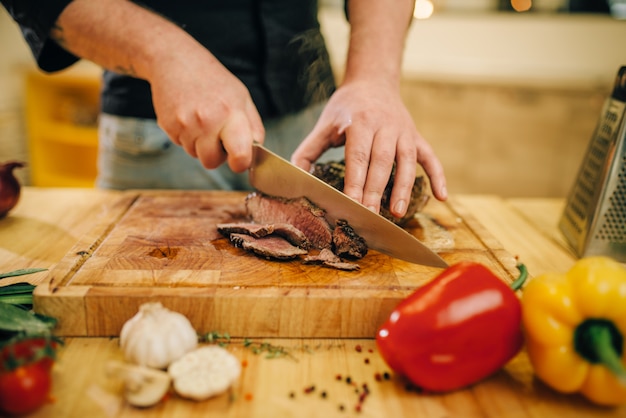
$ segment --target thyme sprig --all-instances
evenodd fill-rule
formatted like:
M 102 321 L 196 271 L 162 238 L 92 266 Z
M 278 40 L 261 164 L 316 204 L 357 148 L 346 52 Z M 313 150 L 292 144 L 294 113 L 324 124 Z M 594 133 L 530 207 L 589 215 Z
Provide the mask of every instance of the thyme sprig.
M 231 342 L 231 338 L 229 333 L 220 333 L 216 331 L 212 331 L 205 334 L 200 337 L 200 342 L 206 342 L 212 344 L 216 344 L 222 347 L 228 346 Z
M 276 345 L 266 341 L 254 341 L 246 337 L 242 342 L 243 347 L 249 349 L 255 355 L 265 354 L 265 358 L 269 359 L 280 358 L 290 358 L 298 362 L 298 360 L 287 347 L 280 345 Z M 212 331 L 205 334 L 200 337 L 200 342 L 204 342 L 212 344 L 216 344 L 222 347 L 230 345 L 233 341 L 229 333 L 221 333 L 216 331 Z
M 286 347 L 272 344 L 268 342 L 255 342 L 247 338 L 245 338 L 243 342 L 243 346 L 252 350 L 253 353 L 258 355 L 259 354 L 266 353 L 265 358 L 271 359 L 273 358 L 288 357 L 298 362 L 298 359 L 292 355 L 290 351 Z

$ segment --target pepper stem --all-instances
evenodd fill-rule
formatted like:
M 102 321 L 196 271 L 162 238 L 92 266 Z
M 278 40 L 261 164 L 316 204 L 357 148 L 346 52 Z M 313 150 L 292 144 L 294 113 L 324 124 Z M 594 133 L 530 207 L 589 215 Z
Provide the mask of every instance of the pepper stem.
M 598 363 L 600 363 L 607 367 L 617 378 L 621 384 L 626 386 L 626 369 L 622 363 L 620 356 L 615 348 L 613 344 L 613 336 L 610 328 L 601 323 L 596 323 L 588 327 L 587 331 L 589 339 L 597 357 Z
M 591 364 L 600 364 L 606 367 L 612 372 L 622 385 L 626 386 L 626 369 L 622 362 L 621 358 L 624 348 L 624 339 L 622 334 L 613 322 L 609 320 L 601 318 L 588 318 L 576 327 L 574 334 L 574 347 L 576 351 L 580 355 Z
M 520 263 L 516 266 L 520 272 L 520 274 L 517 279 L 513 282 L 512 282 L 510 286 L 513 291 L 518 291 L 516 290 L 522 289 L 521 288 L 525 282 L 528 276 L 528 272 L 526 267 L 525 265 Z

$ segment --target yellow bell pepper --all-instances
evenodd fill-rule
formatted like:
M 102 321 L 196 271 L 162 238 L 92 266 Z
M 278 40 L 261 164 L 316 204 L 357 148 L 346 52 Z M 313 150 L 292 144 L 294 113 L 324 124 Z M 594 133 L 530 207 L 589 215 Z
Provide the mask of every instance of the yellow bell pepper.
M 594 403 L 612 406 L 626 403 L 626 268 L 611 258 L 598 256 L 582 258 L 565 274 L 546 274 L 529 281 L 522 294 L 522 318 L 528 354 L 537 377 L 554 389 L 563 393 L 579 392 Z

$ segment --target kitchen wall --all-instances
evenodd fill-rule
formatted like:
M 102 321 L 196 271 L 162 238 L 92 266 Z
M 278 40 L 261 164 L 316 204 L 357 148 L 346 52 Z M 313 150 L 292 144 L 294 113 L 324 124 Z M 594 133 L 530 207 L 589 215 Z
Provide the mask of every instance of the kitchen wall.
M 421 133 L 430 141 L 444 164 L 452 193 L 495 193 L 511 196 L 563 196 L 568 192 L 598 117 L 603 100 L 609 93 L 613 78 L 620 65 L 626 65 L 626 55 L 618 42 L 626 38 L 626 23 L 603 16 L 582 16 L 547 14 L 482 13 L 441 13 L 427 19 L 413 22 L 406 44 L 402 93 Z M 0 49 L 4 57 L 0 62 L 0 161 L 27 158 L 23 89 L 24 73 L 34 69 L 32 59 L 17 27 L 4 10 L 0 7 Z M 337 75 L 340 80 L 346 52 L 349 28 L 340 9 L 323 8 L 321 20 Z M 19 174 L 27 181 L 28 171 Z
M 565 196 L 569 191 L 586 150 L 604 101 L 609 94 L 616 72 L 626 61 L 626 54 L 620 44 L 626 37 L 626 21 L 615 20 L 608 16 L 543 13 L 525 14 L 495 13 L 435 13 L 430 19 L 413 21 L 407 39 L 403 68 L 402 94 L 423 136 L 429 140 L 444 165 L 451 193 L 494 193 L 506 196 Z M 339 77 L 345 58 L 349 29 L 341 12 L 330 9 L 323 13 L 332 58 Z

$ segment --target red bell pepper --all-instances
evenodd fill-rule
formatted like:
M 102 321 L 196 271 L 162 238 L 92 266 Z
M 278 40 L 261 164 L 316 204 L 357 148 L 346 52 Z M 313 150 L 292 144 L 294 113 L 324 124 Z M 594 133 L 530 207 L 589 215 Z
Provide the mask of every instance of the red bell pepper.
M 521 304 L 513 289 L 519 288 L 527 276 L 526 267 L 519 265 L 520 278 L 510 287 L 480 263 L 461 262 L 446 269 L 426 285 L 418 289 L 398 304 L 387 320 L 379 329 L 376 338 L 377 345 L 381 354 L 391 369 L 407 378 L 420 389 L 433 392 L 443 392 L 455 390 L 472 384 L 496 372 L 519 352 L 523 344 L 523 335 L 521 327 Z

